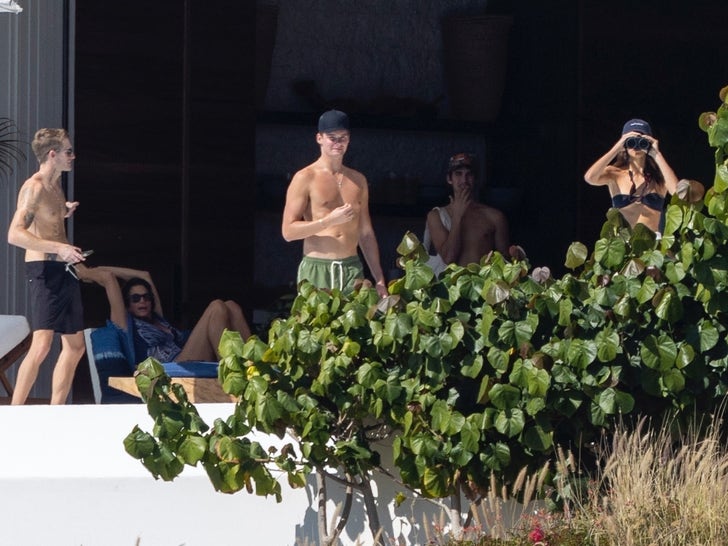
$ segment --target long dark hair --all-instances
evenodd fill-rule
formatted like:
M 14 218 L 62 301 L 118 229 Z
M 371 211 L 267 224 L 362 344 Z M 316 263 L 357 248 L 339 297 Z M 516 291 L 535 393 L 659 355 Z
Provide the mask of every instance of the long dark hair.
M 644 170 L 645 177 L 653 181 L 660 186 L 664 185 L 664 177 L 655 160 L 651 156 L 647 155 Z M 629 155 L 626 149 L 619 151 L 610 164 L 618 168 L 627 169 L 629 165 Z
M 122 294 L 125 306 L 128 308 L 130 304 L 130 290 L 135 286 L 142 286 L 146 288 L 151 298 L 150 302 L 153 310 L 156 307 L 154 293 L 151 286 L 149 282 L 141 278 L 134 277 L 125 282 L 122 288 Z

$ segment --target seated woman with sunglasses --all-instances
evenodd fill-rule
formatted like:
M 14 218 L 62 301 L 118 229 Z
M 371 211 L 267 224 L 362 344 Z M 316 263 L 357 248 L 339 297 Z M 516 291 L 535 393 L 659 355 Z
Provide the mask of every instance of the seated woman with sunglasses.
M 666 196 L 677 192 L 678 182 L 676 175 L 659 150 L 658 141 L 653 137 L 651 127 L 646 121 L 639 119 L 632 119 L 624 124 L 621 137 L 610 150 L 595 162 L 586 172 L 584 177 L 587 183 L 597 186 L 607 185 L 612 199 L 612 206 L 618 209 L 633 229 L 637 223 L 641 223 L 660 235 L 664 225 L 664 211 Z
M 103 266 L 92 268 L 78 266 L 78 273 L 81 280 L 95 282 L 105 288 L 110 307 L 110 320 L 132 338 L 137 363 L 150 356 L 161 362 L 182 361 L 218 361 L 217 348 L 224 329 L 238 331 L 245 341 L 251 333 L 240 306 L 233 301 L 212 300 L 191 331 L 178 330 L 165 319 L 157 290 L 148 272 L 126 268 Z M 120 288 L 120 281 L 125 282 Z

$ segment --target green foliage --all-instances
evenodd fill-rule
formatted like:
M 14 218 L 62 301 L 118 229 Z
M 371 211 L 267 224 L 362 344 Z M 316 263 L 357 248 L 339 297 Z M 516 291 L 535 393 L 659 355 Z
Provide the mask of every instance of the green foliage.
M 18 144 L 22 142 L 16 138 L 17 132 L 17 128 L 15 122 L 8 118 L 0 117 L 0 172 L 6 171 L 9 175 L 13 172 L 14 166 L 18 161 L 25 159 L 25 154 Z
M 702 114 L 700 123 L 716 150 L 716 180 L 703 202 L 672 196 L 662 239 L 640 224 L 633 231 L 616 210 L 610 210 L 592 254 L 581 242 L 570 245 L 564 263 L 571 272 L 556 280 L 540 270 L 530 275 L 528 261 L 507 259 L 495 252 L 466 267 L 452 265 L 437 279 L 425 263 L 426 254 L 414 234 L 406 234 L 398 248 L 404 275 L 389 284 L 390 297 L 379 300 L 375 290 L 365 287 L 349 295 L 302 284 L 288 317 L 272 322 L 266 343 L 254 335 L 245 342 L 228 331 L 221 340 L 219 378 L 225 391 L 240 398 L 234 414 L 208 431 L 182 392 L 175 391 L 154 361 L 142 363 L 137 381 L 156 423 L 153 436 L 135 429 L 126 441 L 126 448 L 156 475 L 169 480 L 186 464 L 204 464 L 216 488 L 229 492 L 255 485 L 257 493 L 281 495 L 270 468 L 286 473 L 291 486 L 301 486 L 312 468 L 338 470 L 361 477 L 380 463 L 371 441 L 392 430 L 393 455 L 403 483 L 426 497 L 444 497 L 463 491 L 473 499 L 485 492 L 492 472 L 509 480 L 525 465 L 540 467 L 557 444 L 579 448 L 595 440 L 621 416 L 638 413 L 651 415 L 713 409 L 726 392 L 728 280 L 728 107 L 724 102 L 716 113 Z M 266 449 L 244 436 L 254 430 L 296 438 L 281 450 Z

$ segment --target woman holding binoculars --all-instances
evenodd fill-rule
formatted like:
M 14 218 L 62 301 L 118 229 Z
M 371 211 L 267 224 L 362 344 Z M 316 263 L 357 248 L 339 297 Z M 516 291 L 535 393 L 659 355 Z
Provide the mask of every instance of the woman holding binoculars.
M 637 223 L 641 223 L 660 235 L 664 226 L 664 212 L 666 196 L 678 192 L 678 179 L 659 149 L 657 140 L 653 137 L 651 127 L 646 121 L 639 119 L 631 119 L 624 124 L 621 136 L 611 149 L 594 163 L 586 172 L 584 176 L 587 183 L 597 186 L 608 186 L 612 201 L 612 207 L 617 208 L 633 229 Z

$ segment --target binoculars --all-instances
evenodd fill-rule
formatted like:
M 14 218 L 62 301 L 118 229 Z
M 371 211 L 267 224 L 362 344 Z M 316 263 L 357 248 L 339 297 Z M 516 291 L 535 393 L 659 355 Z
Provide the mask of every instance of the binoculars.
M 645 151 L 649 149 L 652 143 L 647 139 L 643 137 L 631 137 L 625 140 L 625 147 L 630 149 L 643 150 Z

